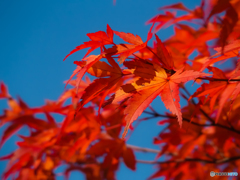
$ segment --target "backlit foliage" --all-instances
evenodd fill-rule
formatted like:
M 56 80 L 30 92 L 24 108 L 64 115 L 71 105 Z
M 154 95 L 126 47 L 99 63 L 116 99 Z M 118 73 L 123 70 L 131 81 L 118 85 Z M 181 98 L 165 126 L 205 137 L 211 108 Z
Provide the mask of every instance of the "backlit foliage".
M 8 155 L 1 157 L 1 160 L 9 160 L 3 179 L 7 178 L 36 180 L 41 179 L 55 179 L 57 175 L 53 171 L 62 164 L 68 165 L 62 174 L 67 178 L 72 170 L 77 170 L 85 174 L 87 180 L 98 179 L 116 179 L 116 173 L 120 163 L 124 163 L 129 169 L 136 170 L 136 163 L 147 163 L 159 166 L 156 171 L 149 179 L 160 177 L 167 179 L 210 179 L 209 172 L 240 172 L 240 61 L 239 57 L 240 47 L 240 0 L 202 0 L 201 5 L 191 10 L 180 3 L 160 8 L 162 12 L 146 22 L 151 25 L 145 42 L 140 36 L 129 33 L 114 31 L 108 24 L 106 30 L 87 34 L 90 40 L 78 46 L 67 55 L 64 60 L 72 54 L 83 49 L 89 49 L 81 61 L 74 61 L 76 68 L 67 83 L 73 87 L 68 89 L 55 101 L 48 101 L 45 105 L 36 108 L 28 107 L 21 98 L 15 99 L 9 94 L 5 84 L 1 83 L 0 98 L 6 100 L 9 106 L 0 117 L 1 124 L 5 129 L 0 143 L 1 147 L 7 139 L 24 126 L 28 127 L 29 136 L 18 135 L 23 139 L 17 143 L 18 149 Z M 166 126 L 153 141 L 160 148 L 157 152 L 155 161 L 142 161 L 135 158 L 134 151 L 152 151 L 127 144 L 126 136 L 132 123 L 143 113 L 150 114 L 149 118 L 155 117 L 160 119 L 159 126 Z M 169 113 L 160 114 L 149 105 L 159 95 Z M 161 29 L 170 26 L 174 26 L 174 35 L 162 42 L 156 33 Z M 184 84 L 192 80 L 201 86 L 191 95 Z M 235 65 L 228 69 L 218 69 L 215 64 L 221 61 L 230 61 Z M 65 119 L 58 124 L 52 115 L 54 113 L 62 115 Z M 188 105 L 182 107 L 179 102 L 181 98 L 188 100 Z M 115 43 L 113 36 L 117 36 L 123 40 L 121 44 Z M 198 54 L 193 61 L 189 57 L 195 50 Z M 45 114 L 45 119 L 37 118 L 36 114 Z M 176 16 L 176 11 L 186 12 L 181 16 Z M 162 156 L 166 157 L 166 161 L 158 161 L 157 159 Z M 100 49 L 100 54 L 93 54 L 94 49 Z M 90 81 L 86 74 L 94 76 L 94 80 Z M 66 106 L 65 102 L 70 99 L 71 103 Z M 147 111 L 146 107 L 150 107 L 151 111 Z M 153 45 L 148 41 L 153 40 Z M 225 177 L 214 177 L 221 179 Z

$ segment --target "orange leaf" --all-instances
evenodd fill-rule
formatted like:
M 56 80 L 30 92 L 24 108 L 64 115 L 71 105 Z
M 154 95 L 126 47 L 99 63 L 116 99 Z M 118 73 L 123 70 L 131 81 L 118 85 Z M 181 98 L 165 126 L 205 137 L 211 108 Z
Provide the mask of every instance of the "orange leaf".
M 209 76 L 209 74 L 203 73 L 195 72 L 191 70 L 182 72 L 183 69 L 178 70 L 176 73 L 169 77 L 163 68 L 156 64 L 154 64 L 156 71 L 156 75 L 153 80 L 150 81 L 150 83 L 146 83 L 139 85 L 136 83 L 134 83 L 122 86 L 122 89 L 118 90 L 113 97 L 112 103 L 116 103 L 122 101 L 126 101 L 127 106 L 124 111 L 126 123 L 126 126 L 123 133 L 122 138 L 126 136 L 131 123 L 138 118 L 138 117 L 158 95 L 161 95 L 163 101 L 167 109 L 169 109 L 173 114 L 177 115 L 180 126 L 182 125 L 182 118 L 180 108 L 179 99 L 180 101 L 179 95 L 178 84 L 180 83 L 189 81 L 201 76 Z
M 157 50 L 158 60 L 162 63 L 163 67 L 170 70 L 173 69 L 173 62 L 172 58 L 164 45 L 156 34 L 155 35 L 157 42 Z
M 123 152 L 123 158 L 124 162 L 126 165 L 128 167 L 133 170 L 137 169 L 136 168 L 136 160 L 132 149 L 128 148 L 126 148 Z
M 133 34 L 129 33 L 115 31 L 113 32 L 125 41 L 131 44 L 138 45 L 143 44 L 143 42 L 140 36 L 136 35 L 135 37 Z
M 74 53 L 78 51 L 86 48 L 90 48 L 83 58 L 84 58 L 91 53 L 91 52 L 100 47 L 101 48 L 103 48 L 104 45 L 111 44 L 113 43 L 113 32 L 109 25 L 107 25 L 107 35 L 105 32 L 101 31 L 99 31 L 95 33 L 88 33 L 87 35 L 91 40 L 92 41 L 84 42 L 84 44 L 78 46 L 67 55 L 66 56 L 63 61 L 68 57 Z
M 7 98 L 11 96 L 8 94 L 7 86 L 2 82 L 0 82 L 0 91 L 1 89 L 0 94 L 0 99 L 3 98 Z
M 82 67 L 77 66 L 77 69 L 75 70 L 74 71 L 70 78 L 67 82 L 65 86 L 66 87 L 67 85 L 74 76 L 77 75 L 77 81 L 76 88 L 77 86 L 77 91 L 78 93 L 78 88 L 81 81 L 84 75 L 88 70 L 91 67 L 102 58 L 102 55 L 97 55 L 99 56 L 94 55 L 90 55 L 90 56 L 82 60 L 86 60 L 86 65 Z

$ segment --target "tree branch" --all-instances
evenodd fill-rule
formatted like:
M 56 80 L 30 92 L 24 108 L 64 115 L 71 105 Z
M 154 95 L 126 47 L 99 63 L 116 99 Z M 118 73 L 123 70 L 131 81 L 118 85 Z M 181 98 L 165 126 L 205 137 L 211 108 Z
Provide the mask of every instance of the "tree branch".
M 240 134 L 240 131 L 237 130 L 233 128 L 229 127 L 219 124 L 201 124 L 191 121 L 188 119 L 183 117 L 183 121 L 184 121 L 188 122 L 197 126 L 206 127 L 213 126 L 218 127 L 232 131 L 238 134 Z M 174 116 L 169 116 L 156 113 L 148 112 L 149 111 L 144 111 L 144 113 L 153 115 L 155 117 L 163 117 L 167 118 L 176 119 L 176 117 Z
M 203 115 L 210 121 L 211 121 L 212 125 L 218 125 L 216 124 L 215 123 L 214 119 L 213 119 L 201 108 L 199 108 Z M 240 131 L 237 130 L 233 127 L 229 121 L 228 117 L 227 120 L 230 127 L 227 127 L 227 129 L 238 133 L 239 135 L 240 133 Z M 185 87 L 185 86 L 182 87 L 183 89 L 189 96 L 190 98 L 190 93 L 189 92 Z M 191 99 L 193 104 L 196 105 L 195 101 L 193 100 L 195 99 Z M 220 125 L 219 123 L 220 126 L 218 127 L 225 127 L 227 126 Z
M 202 108 L 199 108 L 199 109 L 206 118 L 210 121 L 211 121 L 212 125 L 213 125 L 227 129 L 235 132 L 239 134 L 240 134 L 240 131 L 236 130 L 231 124 L 228 118 L 227 117 L 227 121 L 230 127 L 228 127 L 218 124 L 219 125 L 215 124 L 214 118 L 213 120 Z M 187 89 L 183 86 L 182 89 L 187 93 L 189 97 L 191 96 Z M 195 99 L 191 99 L 192 103 L 195 105 L 196 105 L 195 101 L 193 100 Z
M 238 157 L 223 158 L 225 159 L 215 160 L 208 160 L 195 158 L 193 159 L 189 158 L 183 159 L 174 160 L 166 161 L 151 161 L 139 160 L 135 160 L 139 163 L 150 164 L 165 164 L 176 163 L 193 162 L 205 163 L 216 164 L 221 164 L 233 161 L 240 159 L 240 156 L 236 156 Z
M 199 107 L 199 109 L 206 118 L 210 121 L 211 121 L 212 124 L 215 124 L 214 118 L 213 120 L 203 109 Z M 183 86 L 182 89 L 186 92 L 189 97 L 191 97 L 191 95 L 187 89 L 186 90 L 185 86 Z M 197 104 L 192 97 L 191 101 L 196 107 Z
M 128 147 L 134 150 L 144 152 L 158 153 L 162 152 L 161 151 L 153 149 L 140 147 L 132 145 L 127 144 L 127 148 Z
M 240 79 L 229 79 L 231 80 L 227 79 L 222 79 L 212 78 L 204 77 L 206 78 L 198 77 L 200 78 L 195 78 L 198 79 L 206 80 L 213 81 L 227 81 L 225 82 L 232 81 L 240 81 Z

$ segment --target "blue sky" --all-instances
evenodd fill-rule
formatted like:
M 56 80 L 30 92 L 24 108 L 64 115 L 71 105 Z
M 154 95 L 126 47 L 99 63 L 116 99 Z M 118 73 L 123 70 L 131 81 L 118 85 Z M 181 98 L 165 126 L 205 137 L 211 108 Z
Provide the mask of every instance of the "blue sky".
M 158 0 L 153 0 L 149 1 L 143 0 L 118 0 L 114 6 L 112 0 L 50 0 L 33 1 L 27 0 L 20 1 L 14 0 L 10 1 L 6 0 L 0 0 L 0 50 L 1 54 L 0 59 L 1 63 L 0 70 L 0 81 L 2 81 L 8 86 L 10 93 L 13 97 L 19 96 L 31 107 L 43 105 L 45 99 L 55 100 L 60 96 L 64 89 L 63 81 L 67 80 L 75 69 L 74 60 L 80 60 L 84 55 L 86 51 L 79 52 L 71 56 L 64 62 L 62 61 L 65 56 L 78 45 L 88 40 L 87 33 L 95 32 L 101 30 L 105 31 L 108 23 L 113 30 L 127 32 L 139 35 L 145 42 L 150 25 L 145 25 L 146 21 L 159 13 L 158 7 L 178 2 L 178 0 L 170 0 L 166 1 Z M 144 147 L 158 149 L 157 146 L 152 145 L 153 136 L 157 136 L 162 128 L 157 125 L 158 120 L 154 119 L 147 122 L 142 122 L 134 132 L 130 138 L 128 144 Z M 117 174 L 117 179 L 123 180 L 134 179 L 143 180 L 150 176 L 156 169 L 150 165 L 139 164 L 136 171 L 131 171 L 122 164 Z M 15 142 L 18 137 L 13 137 L 3 147 L 0 151 L 0 156 L 6 155 L 16 148 Z M 146 160 L 154 160 L 155 154 L 136 153 L 137 159 Z M 189 8 L 194 8 L 200 4 L 200 0 L 185 0 L 181 1 Z M 166 111 L 159 97 L 152 103 L 156 109 L 160 112 Z M 173 30 L 171 28 L 157 33 L 160 38 L 164 40 L 172 34 Z M 71 179 L 84 179 L 84 176 L 76 172 L 71 175 Z M 1 100 L 0 103 L 0 114 L 2 114 L 4 108 L 8 108 L 6 102 Z M 0 163 L 0 175 L 6 167 L 6 160 Z M 2 133 L 2 129 L 0 129 L 0 136 Z

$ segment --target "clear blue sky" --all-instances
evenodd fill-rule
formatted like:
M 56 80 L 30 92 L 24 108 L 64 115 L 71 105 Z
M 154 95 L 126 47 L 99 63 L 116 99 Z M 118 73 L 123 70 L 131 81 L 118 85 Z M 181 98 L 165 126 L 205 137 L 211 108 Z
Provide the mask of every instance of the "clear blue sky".
M 62 60 L 70 51 L 78 45 L 88 40 L 87 33 L 94 32 L 101 30 L 105 31 L 108 23 L 113 30 L 128 32 L 139 35 L 145 42 L 150 25 L 145 25 L 146 21 L 159 13 L 158 7 L 178 2 L 178 0 L 170 0 L 166 1 L 158 0 L 117 0 L 115 7 L 112 0 L 47 0 L 35 1 L 25 0 L 21 1 L 17 0 L 1 0 L 0 3 L 0 63 L 0 80 L 7 84 L 11 95 L 15 98 L 18 94 L 30 107 L 43 105 L 45 99 L 56 100 L 64 90 L 64 86 L 63 82 L 69 78 L 75 68 L 73 64 L 73 60 L 80 60 L 84 55 L 85 51 L 77 53 L 71 56 L 64 62 Z M 152 145 L 152 136 L 157 136 L 161 129 L 157 124 L 158 120 L 157 119 L 147 122 L 142 122 L 134 132 L 128 142 L 128 144 L 144 147 L 158 149 L 157 146 Z M 150 165 L 139 164 L 136 171 L 128 170 L 123 164 L 120 168 L 117 174 L 117 179 L 123 180 L 134 179 L 143 180 L 150 176 L 156 170 Z M 13 137 L 3 147 L 0 151 L 0 156 L 6 155 L 16 148 L 15 142 L 18 137 Z M 200 4 L 200 0 L 185 0 L 181 1 L 189 8 L 194 8 Z M 153 160 L 156 154 L 151 154 L 137 153 L 137 159 L 146 160 Z M 164 40 L 173 33 L 172 28 L 158 32 L 159 37 Z M 163 112 L 165 109 L 159 97 L 154 101 L 154 105 L 159 112 Z M 73 173 L 70 179 L 84 179 L 84 176 L 79 173 Z M 0 101 L 0 115 L 7 106 L 5 101 Z M 0 161 L 0 175 L 6 167 L 6 161 Z M 2 129 L 0 129 L 0 136 L 2 133 Z

